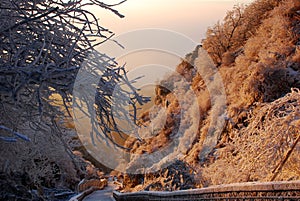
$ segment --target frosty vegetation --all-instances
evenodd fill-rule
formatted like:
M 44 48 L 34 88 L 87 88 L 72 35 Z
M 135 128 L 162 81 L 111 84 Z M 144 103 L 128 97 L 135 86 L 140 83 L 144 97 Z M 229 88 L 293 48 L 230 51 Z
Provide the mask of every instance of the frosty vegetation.
M 101 26 L 98 19 L 89 10 L 89 6 L 98 7 L 113 13 L 118 17 L 125 17 L 114 8 L 125 1 L 110 5 L 97 0 L 82 1 L 44 0 L 31 1 L 19 0 L 14 1 L 2 0 L 0 4 L 0 133 L 1 154 L 0 161 L 0 173 L 12 176 L 17 174 L 27 178 L 28 182 L 26 188 L 41 189 L 45 187 L 69 187 L 74 189 L 79 180 L 85 173 L 85 162 L 72 153 L 72 149 L 81 147 L 74 131 L 67 128 L 74 128 L 71 121 L 72 91 L 76 75 L 82 64 L 97 46 L 108 40 L 114 35 L 111 31 Z M 131 96 L 130 103 L 134 105 L 144 101 L 136 92 L 135 88 L 131 87 L 131 83 L 126 77 L 124 66 L 119 66 L 113 59 L 103 53 L 97 53 L 98 63 L 92 65 L 88 73 L 93 73 L 95 65 L 102 65 L 100 69 L 105 76 L 99 81 L 98 93 L 93 95 L 98 104 L 97 108 L 100 116 L 99 121 L 104 130 L 110 129 L 119 130 L 114 124 L 114 119 L 111 115 L 111 89 L 119 82 L 129 86 Z
M 191 143 L 190 148 L 180 159 L 194 169 L 192 174 L 195 187 L 200 187 L 218 184 L 257 181 L 275 181 L 296 180 L 300 179 L 299 153 L 300 149 L 299 138 L 299 123 L 300 113 L 299 109 L 300 67 L 300 51 L 299 47 L 300 29 L 300 2 L 296 0 L 256 0 L 248 6 L 238 5 L 228 12 L 224 19 L 208 29 L 206 38 L 202 43 L 204 48 L 208 53 L 217 67 L 222 79 L 226 93 L 226 111 L 223 117 L 225 122 L 217 142 L 212 151 L 203 160 L 201 153 L 210 126 L 214 119 L 214 103 L 210 95 L 204 74 L 195 73 L 194 62 L 182 61 L 177 68 L 177 72 L 190 82 L 192 88 L 197 97 L 200 114 L 199 128 L 196 134 L 196 139 Z M 151 139 L 144 143 L 136 142 L 133 147 L 135 153 L 151 152 L 154 145 L 163 147 L 172 140 L 171 136 L 178 128 L 180 120 L 176 117 L 182 108 L 178 104 L 176 99 L 170 92 L 166 93 L 159 85 L 156 94 L 156 104 L 163 106 L 165 100 L 169 100 L 167 123 L 163 130 L 155 136 L 151 147 Z M 125 189 L 129 191 L 142 188 L 143 183 L 139 183 L 133 178 L 126 180 Z M 169 188 L 164 185 L 165 175 L 154 178 L 155 184 L 160 183 L 161 189 Z M 161 82 L 171 85 L 179 80 L 173 75 Z M 152 176 L 146 174 L 146 179 Z M 217 121 L 213 125 L 218 126 Z M 126 188 L 126 184 L 132 188 Z M 144 117 L 147 123 L 148 118 Z M 160 136 L 159 140 L 155 139 Z
M 203 173 L 210 181 L 215 184 L 232 183 L 248 181 L 262 181 L 289 180 L 298 179 L 300 174 L 299 165 L 300 161 L 299 157 L 300 151 L 298 143 L 300 138 L 299 132 L 300 126 L 299 116 L 300 112 L 300 93 L 299 89 L 293 89 L 291 93 L 270 103 L 262 103 L 257 105 L 255 110 L 250 115 L 247 121 L 249 125 L 239 130 L 234 130 L 235 138 L 223 148 L 218 149 L 214 154 L 216 158 L 216 162 L 209 166 L 203 169 Z

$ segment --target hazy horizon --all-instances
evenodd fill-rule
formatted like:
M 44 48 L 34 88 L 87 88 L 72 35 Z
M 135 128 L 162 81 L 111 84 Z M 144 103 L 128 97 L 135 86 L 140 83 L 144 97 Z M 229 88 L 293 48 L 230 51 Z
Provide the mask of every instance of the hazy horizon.
M 247 4 L 254 1 L 252 0 L 188 0 L 184 1 L 180 0 L 166 0 L 162 1 L 156 0 L 128 0 L 125 2 L 115 7 L 113 7 L 126 17 L 120 18 L 108 11 L 103 9 L 93 10 L 95 8 L 90 8 L 100 19 L 101 25 L 109 29 L 115 33 L 115 38 L 126 48 L 130 50 L 130 45 L 127 41 L 139 43 L 139 39 L 132 39 L 123 40 L 119 37 L 129 32 L 144 29 L 163 29 L 178 33 L 185 36 L 195 42 L 198 45 L 205 36 L 207 28 L 222 20 L 225 16 L 227 11 L 231 10 L 236 4 Z M 151 88 L 148 84 L 147 92 L 143 95 L 150 96 L 154 96 L 150 92 L 150 88 L 154 94 L 154 80 L 159 81 L 167 74 L 162 69 L 172 69 L 174 71 L 176 67 L 184 57 L 177 57 L 169 52 L 142 50 L 130 52 L 124 55 L 119 55 L 115 56 L 114 53 L 117 52 L 119 47 L 116 48 L 109 45 L 109 41 L 97 50 L 116 58 L 119 64 L 122 65 L 126 63 L 126 67 L 129 71 L 129 76 L 132 80 L 140 75 L 146 76 L 139 80 L 138 86 L 143 89 L 146 84 L 153 83 Z M 105 1 L 109 4 L 117 3 L 119 1 Z M 187 54 L 193 51 L 195 47 L 184 52 Z M 149 39 L 150 37 L 144 36 Z M 163 44 L 165 41 L 161 41 Z
M 120 18 L 107 10 L 103 9 L 98 9 L 90 8 L 100 20 L 100 22 L 104 27 L 108 28 L 116 34 L 116 36 L 133 30 L 149 28 L 157 28 L 166 29 L 177 32 L 186 36 L 199 43 L 204 38 L 207 28 L 214 25 L 217 21 L 221 21 L 225 16 L 227 11 L 232 9 L 234 5 L 241 4 L 247 4 L 255 0 L 188 0 L 184 1 L 180 0 L 166 0 L 162 1 L 156 0 L 127 0 L 127 1 L 115 7 L 114 8 L 124 15 L 124 18 Z M 117 3 L 119 1 L 103 1 L 109 4 Z

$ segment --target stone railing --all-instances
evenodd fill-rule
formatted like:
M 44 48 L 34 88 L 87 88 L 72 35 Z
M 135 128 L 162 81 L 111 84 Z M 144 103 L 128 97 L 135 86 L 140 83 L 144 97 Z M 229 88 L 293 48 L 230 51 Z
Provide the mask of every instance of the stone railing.
M 295 181 L 279 182 L 254 182 L 233 184 L 214 186 L 199 189 L 185 190 L 169 192 L 163 192 L 145 191 L 130 193 L 121 193 L 116 191 L 112 194 L 117 201 L 159 201 L 171 201 L 175 200 L 179 201 L 189 201 L 212 200 L 249 200 L 254 201 L 269 200 L 300 201 L 300 180 Z

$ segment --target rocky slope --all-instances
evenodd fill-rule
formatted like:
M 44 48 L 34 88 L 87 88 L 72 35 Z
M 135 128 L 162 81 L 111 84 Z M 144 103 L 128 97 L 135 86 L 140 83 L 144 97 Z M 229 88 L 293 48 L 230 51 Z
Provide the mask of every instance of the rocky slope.
M 299 141 L 300 119 L 300 11 L 299 1 L 287 0 L 258 0 L 246 7 L 236 7 L 228 13 L 223 22 L 216 25 L 208 30 L 207 37 L 203 42 L 203 48 L 207 50 L 217 68 L 214 70 L 212 61 L 204 59 L 205 52 L 199 47 L 177 66 L 177 72 L 171 75 L 159 84 L 156 90 L 155 108 L 165 108 L 161 114 L 158 109 L 144 113 L 143 120 L 145 125 L 149 125 L 153 122 L 167 122 L 159 126 L 156 132 L 145 129 L 139 131 L 141 135 L 149 136 L 143 142 L 129 137 L 126 144 L 134 155 L 131 159 L 130 168 L 136 168 L 136 163 L 140 162 L 136 154 L 150 154 L 162 149 L 173 141 L 178 141 L 176 150 L 181 151 L 168 155 L 170 159 L 178 159 L 192 169 L 189 174 L 192 179 L 189 188 L 236 182 L 286 180 L 300 180 L 300 145 Z M 152 187 L 156 190 L 173 189 L 164 181 L 175 180 L 171 175 L 158 173 L 150 173 L 146 175 L 137 175 L 123 181 L 125 190 L 130 191 L 145 189 Z M 192 100 L 193 93 L 196 97 L 196 102 L 190 102 L 190 106 L 187 108 L 179 102 L 184 97 L 188 97 Z M 186 169 L 178 168 L 178 175 Z M 180 83 L 184 83 L 184 87 L 176 88 Z M 147 185 L 141 184 L 147 180 Z M 183 110 L 185 115 L 180 115 Z M 195 110 L 200 111 L 196 115 Z

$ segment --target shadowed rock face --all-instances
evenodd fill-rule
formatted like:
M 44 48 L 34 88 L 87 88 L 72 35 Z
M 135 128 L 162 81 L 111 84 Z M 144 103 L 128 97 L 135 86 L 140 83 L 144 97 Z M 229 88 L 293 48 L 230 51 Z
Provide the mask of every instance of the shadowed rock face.
M 168 89 L 162 86 L 158 86 L 160 85 L 156 86 L 155 91 L 156 95 L 155 100 L 155 104 L 158 105 L 163 104 L 165 101 L 166 94 L 167 96 L 171 91 Z
M 125 176 L 123 184 L 125 188 L 124 191 L 138 191 L 142 190 L 151 191 L 167 191 L 182 190 L 195 188 L 195 184 L 194 173 L 192 169 L 185 163 L 182 161 L 178 160 L 171 165 L 155 173 L 151 173 L 144 175 L 127 175 Z
M 182 190 L 194 188 L 195 186 L 195 182 L 192 169 L 185 163 L 179 160 L 175 162 L 175 163 L 155 174 L 149 178 L 154 177 L 153 179 L 158 181 L 153 183 L 149 184 L 145 187 L 145 190 L 166 191 Z M 146 175 L 146 179 L 148 179 L 147 177 Z

